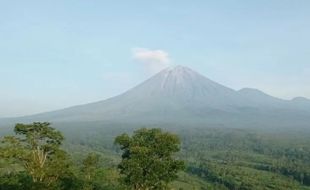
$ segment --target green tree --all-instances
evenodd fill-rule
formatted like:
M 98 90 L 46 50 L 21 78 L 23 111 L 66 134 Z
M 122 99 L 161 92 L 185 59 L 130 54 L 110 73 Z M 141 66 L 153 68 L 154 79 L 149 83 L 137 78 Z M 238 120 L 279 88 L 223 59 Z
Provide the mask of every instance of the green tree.
M 40 184 L 48 187 L 50 186 L 59 179 L 59 177 L 65 176 L 71 163 L 68 160 L 68 155 L 64 151 L 59 148 L 64 138 L 60 132 L 51 127 L 49 122 L 35 122 L 31 124 L 16 124 L 14 130 L 16 136 L 7 136 L 3 138 L 2 142 L 2 146 L 1 157 L 8 159 L 13 160 L 13 163 L 17 163 L 21 165 L 27 173 L 31 176 L 33 183 L 37 185 Z
M 99 155 L 94 153 L 89 153 L 85 159 L 83 161 L 82 169 L 82 173 L 85 183 L 83 187 L 84 190 L 92 190 L 94 187 L 93 183 L 92 185 L 93 178 L 94 178 L 96 174 L 96 170 L 98 169 L 99 163 Z
M 120 172 L 122 176 L 122 181 L 129 189 L 142 190 L 167 189 L 168 183 L 176 179 L 178 171 L 184 169 L 184 162 L 174 158 L 174 154 L 180 150 L 180 140 L 176 135 L 166 132 L 164 132 L 160 129 L 148 129 L 144 128 L 134 132 L 132 136 L 125 134 L 116 137 L 115 142 L 116 144 L 120 145 L 120 149 L 123 151 L 121 163 L 119 165 Z

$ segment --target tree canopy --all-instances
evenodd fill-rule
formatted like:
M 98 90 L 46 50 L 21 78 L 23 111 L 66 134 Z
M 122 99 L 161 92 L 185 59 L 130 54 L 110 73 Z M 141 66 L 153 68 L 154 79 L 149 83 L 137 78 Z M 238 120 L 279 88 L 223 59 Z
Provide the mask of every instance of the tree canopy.
M 4 144 L 1 156 L 7 159 L 12 159 L 24 167 L 25 171 L 31 176 L 33 182 L 39 184 L 43 184 L 47 186 L 51 186 L 59 177 L 65 175 L 66 169 L 69 165 L 67 158 L 67 154 L 59 148 L 61 144 L 64 139 L 63 135 L 58 131 L 51 127 L 49 122 L 35 122 L 31 124 L 16 124 L 14 130 L 16 136 L 5 136 L 2 142 Z
M 115 143 L 119 145 L 121 150 L 123 151 L 121 163 L 119 165 L 120 172 L 123 176 L 122 181 L 125 184 L 131 189 L 149 190 L 156 189 L 166 189 L 169 182 L 176 180 L 178 171 L 183 169 L 184 165 L 183 161 L 177 160 L 173 155 L 180 150 L 180 140 L 176 135 L 166 132 L 164 132 L 160 129 L 148 129 L 144 128 L 134 132 L 134 133 L 131 137 L 126 133 L 115 138 Z

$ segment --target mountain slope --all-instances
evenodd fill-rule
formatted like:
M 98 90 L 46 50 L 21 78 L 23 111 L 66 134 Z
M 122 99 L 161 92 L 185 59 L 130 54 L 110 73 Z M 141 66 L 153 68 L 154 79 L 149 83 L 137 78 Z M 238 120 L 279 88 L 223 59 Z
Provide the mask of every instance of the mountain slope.
M 96 121 L 124 122 L 153 123 L 179 123 L 220 124 L 222 125 L 238 123 L 262 123 L 262 121 L 270 122 L 279 121 L 281 117 L 283 121 L 292 121 L 296 119 L 304 121 L 310 112 L 306 111 L 303 106 L 295 105 L 294 101 L 288 101 L 272 97 L 258 90 L 252 89 L 244 89 L 236 91 L 214 82 L 209 79 L 186 67 L 179 66 L 171 68 L 167 68 L 141 84 L 118 96 L 106 100 L 84 105 L 77 106 L 61 110 L 13 119 L 15 121 L 40 121 L 63 122 Z

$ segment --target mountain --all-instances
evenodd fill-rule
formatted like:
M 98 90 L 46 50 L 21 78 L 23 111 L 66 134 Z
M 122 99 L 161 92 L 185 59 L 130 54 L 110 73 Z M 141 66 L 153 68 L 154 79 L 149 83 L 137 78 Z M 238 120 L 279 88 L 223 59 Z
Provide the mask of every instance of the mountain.
M 293 98 L 291 101 L 296 107 L 297 105 L 299 109 L 306 110 L 304 111 L 310 110 L 310 99 L 309 99 L 302 97 L 295 97 L 297 98 Z
M 193 125 L 221 125 L 228 126 L 233 125 L 240 126 L 274 124 L 278 125 L 287 124 L 292 125 L 297 123 L 302 126 L 309 122 L 310 110 L 307 106 L 308 102 L 304 100 L 284 100 L 270 96 L 258 90 L 247 88 L 237 91 L 217 83 L 186 67 L 178 66 L 165 69 L 139 85 L 118 96 L 105 100 L 88 104 L 76 106 L 60 110 L 34 115 L 24 117 L 7 119 L 7 121 L 22 122 L 40 121 L 63 122 L 90 122 L 97 121 L 147 124 L 166 123 Z
M 297 98 L 293 98 L 291 101 L 302 104 L 310 104 L 310 99 L 309 99 L 302 97 L 295 97 Z

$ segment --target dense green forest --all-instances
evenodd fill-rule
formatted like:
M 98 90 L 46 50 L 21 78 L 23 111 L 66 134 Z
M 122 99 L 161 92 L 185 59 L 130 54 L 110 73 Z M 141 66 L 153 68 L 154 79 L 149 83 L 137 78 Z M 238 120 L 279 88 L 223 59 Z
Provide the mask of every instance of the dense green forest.
M 119 190 L 124 189 L 210 189 L 221 190 L 300 189 L 310 189 L 310 132 L 305 130 L 260 130 L 217 127 L 193 127 L 189 128 L 169 125 L 157 126 L 150 126 L 146 128 L 120 125 L 101 126 L 101 124 L 94 124 L 90 126 L 78 124 L 56 124 L 51 126 L 47 123 L 36 123 L 47 130 L 33 133 L 33 129 L 26 129 L 24 124 L 13 126 L 2 135 L 0 169 L 1 174 L 0 183 L 0 190 L 37 189 L 95 189 Z M 39 151 L 35 158 L 28 154 L 34 146 L 46 151 L 41 155 Z M 44 169 L 33 163 L 41 163 L 45 153 L 48 158 Z M 28 134 L 38 134 L 42 135 L 35 144 L 34 136 Z M 23 149 L 19 148 L 22 143 Z

